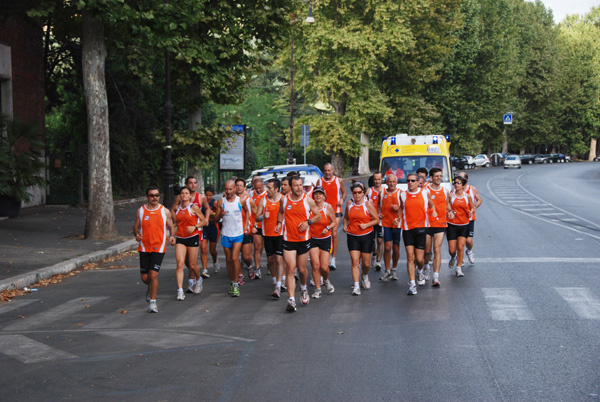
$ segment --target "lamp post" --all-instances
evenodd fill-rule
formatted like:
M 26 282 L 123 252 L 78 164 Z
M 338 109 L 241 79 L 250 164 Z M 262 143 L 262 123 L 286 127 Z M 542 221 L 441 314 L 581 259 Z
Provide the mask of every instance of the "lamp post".
M 292 29 L 290 41 L 291 58 L 290 61 L 291 62 L 290 67 L 290 122 L 289 126 L 290 130 L 289 141 L 289 146 L 287 164 L 294 164 L 293 149 L 293 129 L 294 125 L 293 110 L 293 81 L 294 77 L 293 58 L 293 25 L 294 21 L 292 16 Z M 306 23 L 314 23 L 315 20 L 312 14 L 312 8 L 316 1 L 302 0 L 305 3 L 309 3 L 309 9 L 307 18 L 305 20 Z
M 171 128 L 171 113 L 172 109 L 170 89 L 170 54 L 168 50 L 165 53 L 165 91 L 166 101 L 164 106 L 166 115 L 165 120 L 165 126 L 164 130 L 166 139 L 166 151 L 165 164 L 163 169 L 164 191 L 163 203 L 168 209 L 174 204 L 174 192 L 173 190 L 175 173 L 173 169 L 172 162 Z

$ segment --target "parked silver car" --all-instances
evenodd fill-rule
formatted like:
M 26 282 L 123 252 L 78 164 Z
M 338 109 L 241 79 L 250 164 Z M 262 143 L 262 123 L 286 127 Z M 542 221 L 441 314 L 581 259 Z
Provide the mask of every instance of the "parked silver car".
M 487 155 L 483 154 L 478 154 L 480 155 L 475 156 L 474 161 L 476 166 L 479 167 L 483 166 L 484 167 L 490 167 L 491 165 L 490 159 L 489 159 Z
M 512 168 L 516 168 L 521 169 L 522 164 L 521 161 L 520 157 L 517 155 L 508 155 L 505 160 L 504 163 L 504 169 Z

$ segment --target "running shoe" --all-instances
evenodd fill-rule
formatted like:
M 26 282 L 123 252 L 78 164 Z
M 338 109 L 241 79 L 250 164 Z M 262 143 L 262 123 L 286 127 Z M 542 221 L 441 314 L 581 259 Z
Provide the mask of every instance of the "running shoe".
M 359 286 L 354 286 L 353 288 L 352 295 L 361 295 L 361 291 Z
M 466 253 L 467 257 L 470 264 L 474 264 L 475 262 L 474 254 L 472 250 L 468 250 L 467 248 Z
M 158 310 L 156 302 L 150 302 L 147 310 L 149 314 L 150 313 L 158 313 Z
M 202 292 L 203 288 L 203 281 L 197 281 L 195 285 L 194 290 L 193 290 L 195 294 L 200 294 Z
M 375 265 L 375 270 L 377 271 L 381 271 L 381 264 L 378 260 Z
M 248 269 L 248 274 L 249 280 L 251 280 L 255 279 L 255 271 L 253 267 L 251 266 L 249 266 Z
M 367 290 L 371 288 L 371 284 L 369 279 L 368 276 L 362 276 L 361 284 L 363 288 Z
M 316 288 L 314 293 L 313 293 L 311 297 L 314 299 L 318 299 L 321 298 L 322 294 L 322 292 L 320 288 Z
M 308 290 L 303 290 L 305 291 L 301 291 L 301 300 L 302 304 L 306 305 L 308 304 L 310 300 L 308 292 Z
M 230 286 L 228 293 L 230 296 L 233 294 L 233 283 L 231 283 Z
M 333 293 L 335 290 L 335 288 L 334 287 L 328 279 L 325 283 L 326 288 L 329 294 Z
M 289 299 L 288 302 L 286 309 L 286 311 L 290 312 L 294 312 L 297 310 L 296 307 L 296 303 L 294 299 Z
M 189 283 L 188 286 L 187 290 L 186 288 L 186 293 L 194 293 L 194 285 L 193 283 Z
M 261 279 L 262 277 L 261 270 L 262 269 L 258 268 L 254 271 L 255 275 L 255 279 Z
M 391 280 L 392 279 L 392 275 L 390 271 L 384 271 L 383 275 L 379 278 L 380 281 L 387 282 Z
M 183 289 L 179 290 L 179 288 L 177 291 L 177 295 L 176 300 L 179 301 L 183 301 L 185 299 L 185 295 Z
M 234 297 L 239 297 L 240 295 L 240 293 L 239 286 L 235 286 L 238 285 L 234 283 L 233 285 L 232 292 L 231 296 Z
M 151 299 L 150 296 L 150 291 L 148 287 L 147 289 L 146 296 L 145 296 L 147 304 L 148 303 L 149 303 Z
M 433 279 L 432 282 L 432 287 L 440 287 L 440 284 L 439 280 L 435 279 Z
M 244 276 L 243 274 L 240 274 L 238 278 L 238 283 L 240 286 L 244 284 L 245 283 Z
M 411 285 L 409 282 L 409 288 L 407 294 L 408 295 L 416 295 L 417 293 L 417 289 L 416 285 Z
M 462 271 L 461 267 L 457 267 L 456 272 L 456 276 L 459 277 L 464 277 L 464 273 Z
M 392 270 L 391 272 L 392 278 L 392 280 L 397 281 L 398 279 L 397 272 L 396 270 Z
M 424 286 L 426 281 L 423 273 L 417 273 L 417 284 L 420 286 Z
M 310 282 L 309 280 L 309 285 L 314 287 L 315 286 L 316 286 L 313 278 L 311 276 Z
M 431 280 L 430 271 L 430 269 L 428 267 L 423 270 L 423 272 L 424 278 L 426 282 Z
M 281 290 L 288 292 L 286 291 L 288 290 L 286 285 L 285 282 L 286 281 L 283 281 L 281 286 Z
M 457 262 L 455 257 L 452 257 L 449 262 L 448 265 L 450 269 L 452 269 L 456 266 L 456 262 Z
M 209 274 L 207 269 L 203 269 L 202 273 L 201 274 L 202 277 L 205 278 L 210 278 L 210 274 Z
M 299 275 L 297 267 L 295 270 L 294 276 L 297 282 L 299 279 Z
M 273 289 L 272 296 L 276 298 L 280 298 L 281 294 L 281 288 L 279 287 L 275 284 L 273 284 Z
M 334 263 L 330 263 L 329 269 L 331 270 L 329 271 L 335 271 L 337 268 L 335 264 Z
M 220 270 L 220 266 L 219 262 L 217 262 L 213 264 L 213 271 L 215 275 L 218 274 Z

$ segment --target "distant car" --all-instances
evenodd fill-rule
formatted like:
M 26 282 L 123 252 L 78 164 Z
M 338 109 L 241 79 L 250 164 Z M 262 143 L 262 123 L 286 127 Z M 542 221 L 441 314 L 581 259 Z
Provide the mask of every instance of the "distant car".
M 524 154 L 519 156 L 522 164 L 532 164 L 536 161 L 535 160 L 536 155 L 530 154 Z
M 598 156 L 597 156 L 592 160 L 595 162 L 600 162 L 600 155 Z
M 468 168 L 467 166 L 469 165 L 467 160 L 465 157 L 455 156 L 451 156 L 450 158 L 451 164 L 453 169 L 458 169 L 460 170 Z
M 461 156 L 467 160 L 467 169 L 474 169 L 475 167 L 475 162 L 473 156 L 465 155 Z
M 551 154 L 549 158 L 550 159 L 550 163 L 564 163 L 565 161 L 565 155 L 563 154 L 557 153 L 555 154 Z
M 550 155 L 548 154 L 543 154 L 539 155 L 536 155 L 535 159 L 535 163 L 540 163 L 544 164 L 551 163 L 550 160 Z
M 508 155 L 504 161 L 504 169 L 512 168 L 516 168 L 521 169 L 522 163 L 521 158 L 517 155 Z
M 500 153 L 494 153 L 489 158 L 493 166 L 499 166 L 503 165 L 504 161 L 506 157 L 506 154 Z
M 489 159 L 487 155 L 483 154 L 478 154 L 480 155 L 475 156 L 474 161 L 476 166 L 479 167 L 483 166 L 484 167 L 490 167 L 491 165 L 490 159 Z
M 317 166 L 310 164 L 299 164 L 297 165 L 280 165 L 268 166 L 258 170 L 257 175 L 261 177 L 265 181 L 272 178 L 281 178 L 286 176 L 290 172 L 297 172 L 300 177 L 306 182 L 309 178 L 314 183 L 324 175 Z M 248 180 L 249 183 L 252 180 Z

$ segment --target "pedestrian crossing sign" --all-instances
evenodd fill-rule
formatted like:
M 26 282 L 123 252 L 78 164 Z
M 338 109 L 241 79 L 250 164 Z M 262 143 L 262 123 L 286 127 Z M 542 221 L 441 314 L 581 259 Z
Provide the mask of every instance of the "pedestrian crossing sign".
M 509 125 L 512 124 L 512 120 L 513 114 L 512 112 L 508 112 L 504 114 L 503 118 L 503 122 L 505 125 Z

